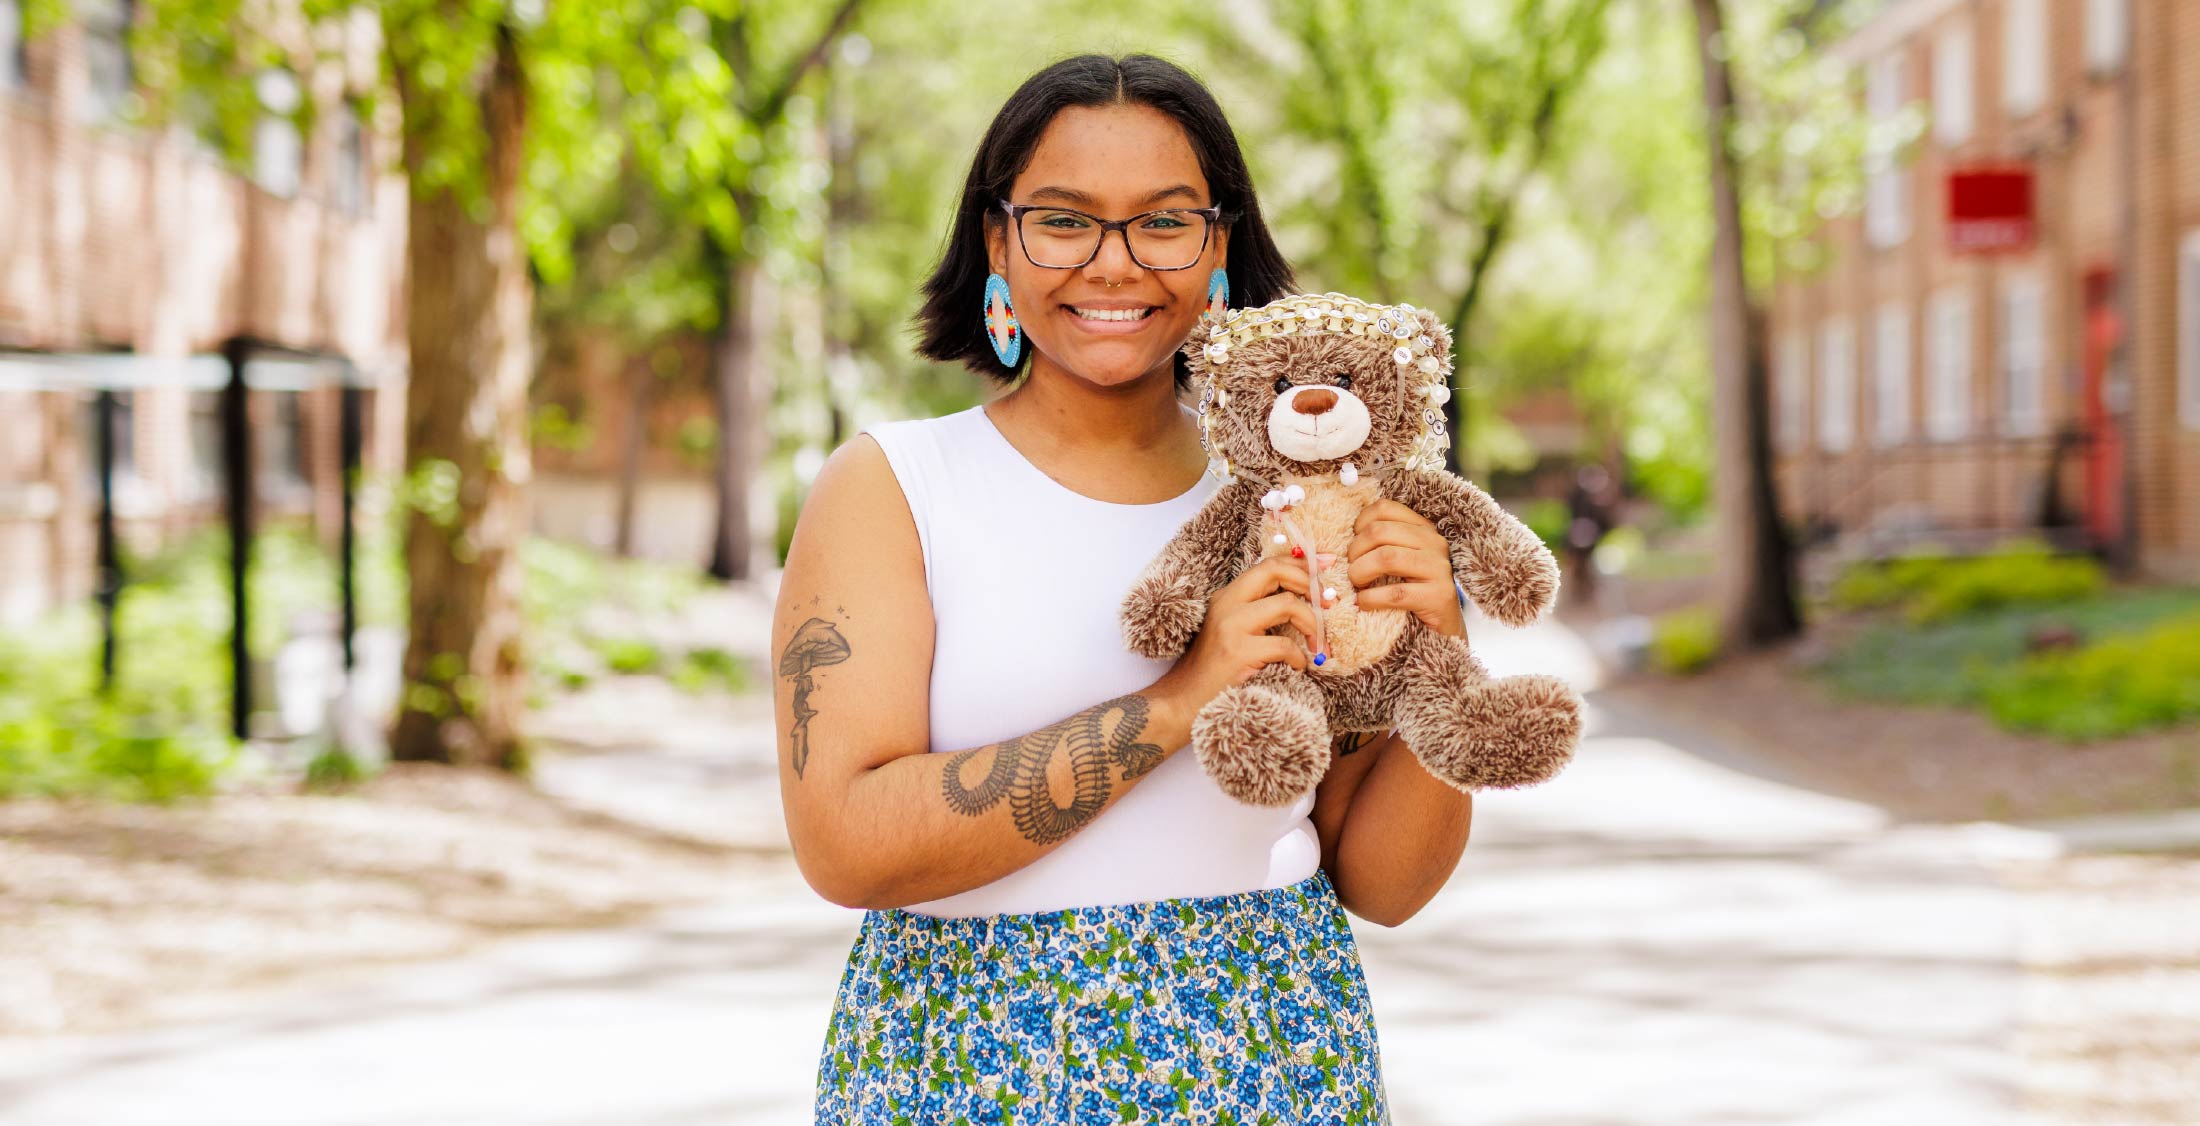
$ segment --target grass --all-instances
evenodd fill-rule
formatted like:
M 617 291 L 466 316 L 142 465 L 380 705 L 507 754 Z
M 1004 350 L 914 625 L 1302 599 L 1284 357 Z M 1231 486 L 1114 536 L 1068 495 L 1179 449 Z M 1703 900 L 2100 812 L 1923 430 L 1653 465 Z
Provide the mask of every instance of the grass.
M 2187 712 L 2175 705 L 2181 686 L 2183 642 L 2193 636 L 2188 622 L 2200 619 L 2200 589 L 2151 587 L 2108 590 L 2071 601 L 2047 604 L 2006 604 L 1920 624 L 1900 615 L 1881 618 L 1829 657 L 1819 670 L 1837 692 L 1852 697 L 1912 704 L 1986 709 L 2002 726 L 2074 738 L 2101 738 L 2173 723 L 2200 713 L 2200 696 Z M 2039 633 L 2068 631 L 2080 643 L 2070 651 L 2033 653 L 2029 641 Z M 2133 695 L 2118 695 L 2126 685 Z

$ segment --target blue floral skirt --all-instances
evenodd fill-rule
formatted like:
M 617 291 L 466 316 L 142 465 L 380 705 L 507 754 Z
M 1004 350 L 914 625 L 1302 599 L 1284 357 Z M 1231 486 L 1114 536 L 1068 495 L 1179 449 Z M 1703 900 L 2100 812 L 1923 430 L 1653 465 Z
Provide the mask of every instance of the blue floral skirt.
M 897 910 L 868 912 L 847 964 L 830 1019 L 817 1077 L 816 1121 L 823 1126 L 991 1123 L 1043 1126 L 1136 1122 L 1301 1126 L 1389 1122 L 1367 992 L 1351 929 L 1325 873 L 1281 889 L 1032 914 L 944 919 Z

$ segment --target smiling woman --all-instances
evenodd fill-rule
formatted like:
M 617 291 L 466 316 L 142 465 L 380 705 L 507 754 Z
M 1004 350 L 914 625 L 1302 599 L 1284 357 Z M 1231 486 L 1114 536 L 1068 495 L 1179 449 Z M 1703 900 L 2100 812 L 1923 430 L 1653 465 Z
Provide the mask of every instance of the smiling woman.
M 1467 797 L 1424 774 L 1394 739 L 1342 738 L 1318 791 L 1273 808 L 1233 800 L 1183 751 L 1200 707 L 1276 662 L 1305 667 L 1307 651 L 1278 631 L 1314 632 L 1305 567 L 1266 561 L 1212 593 L 1190 650 L 1171 661 L 1127 650 L 1116 613 L 1139 570 L 1226 484 L 1208 473 L 1193 413 L 1178 399 L 1190 376 L 1180 351 L 1203 312 L 1289 294 L 1292 274 L 1265 227 L 1235 137 L 1214 98 L 1184 70 L 1155 57 L 1084 55 L 1045 67 L 1011 95 L 979 145 L 921 315 L 924 355 L 967 365 L 1011 386 L 995 400 L 950 415 L 872 425 L 829 457 L 797 523 L 779 593 L 781 780 L 790 837 L 805 878 L 827 899 L 868 909 L 831 1012 L 817 1078 L 816 1120 L 839 1124 L 1003 1122 L 1057 1126 L 1103 1121 L 1387 1123 L 1376 1036 L 1347 909 L 1388 925 L 1410 916 L 1444 880 L 1466 839 Z M 1370 583 L 1395 579 L 1395 604 L 1458 630 L 1448 559 L 1400 505 L 1354 541 Z
M 1027 81 L 1004 106 L 982 141 L 957 209 L 946 255 L 926 285 L 921 353 L 937 360 L 958 361 L 1009 383 L 1033 365 L 1045 365 L 1111 386 L 1168 363 L 1177 388 L 1188 387 L 1188 370 L 1174 353 L 1206 307 L 1220 271 L 1232 304 L 1261 304 L 1291 292 L 1291 270 L 1267 231 L 1236 138 L 1212 97 L 1179 67 L 1145 56 L 1067 59 Z M 974 317 L 989 276 L 1005 278 L 1009 306 L 1033 347 L 1030 356 L 1002 360 L 980 319 Z

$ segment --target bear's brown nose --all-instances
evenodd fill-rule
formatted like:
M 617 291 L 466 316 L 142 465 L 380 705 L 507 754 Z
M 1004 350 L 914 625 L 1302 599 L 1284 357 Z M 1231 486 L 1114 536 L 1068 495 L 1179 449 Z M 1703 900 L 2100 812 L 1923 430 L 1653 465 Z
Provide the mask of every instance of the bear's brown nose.
M 1338 399 L 1335 391 L 1325 388 L 1309 388 L 1296 393 L 1292 401 L 1292 409 L 1299 413 L 1312 416 L 1321 414 L 1332 408 Z

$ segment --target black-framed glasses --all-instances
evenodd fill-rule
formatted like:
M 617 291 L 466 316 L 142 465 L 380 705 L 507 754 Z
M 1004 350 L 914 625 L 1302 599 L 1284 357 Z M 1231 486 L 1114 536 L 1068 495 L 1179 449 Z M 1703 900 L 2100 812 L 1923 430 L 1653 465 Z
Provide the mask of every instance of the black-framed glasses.
M 1016 204 L 1002 198 L 999 203 L 1017 229 L 1018 239 L 1029 262 L 1043 269 L 1079 269 L 1095 259 L 1108 231 L 1120 231 L 1132 259 L 1142 268 L 1161 271 L 1185 269 L 1199 263 L 1214 226 L 1221 221 L 1222 209 L 1219 205 L 1197 208 L 1171 208 L 1152 211 L 1119 220 L 1108 220 L 1074 209 L 1042 205 Z

